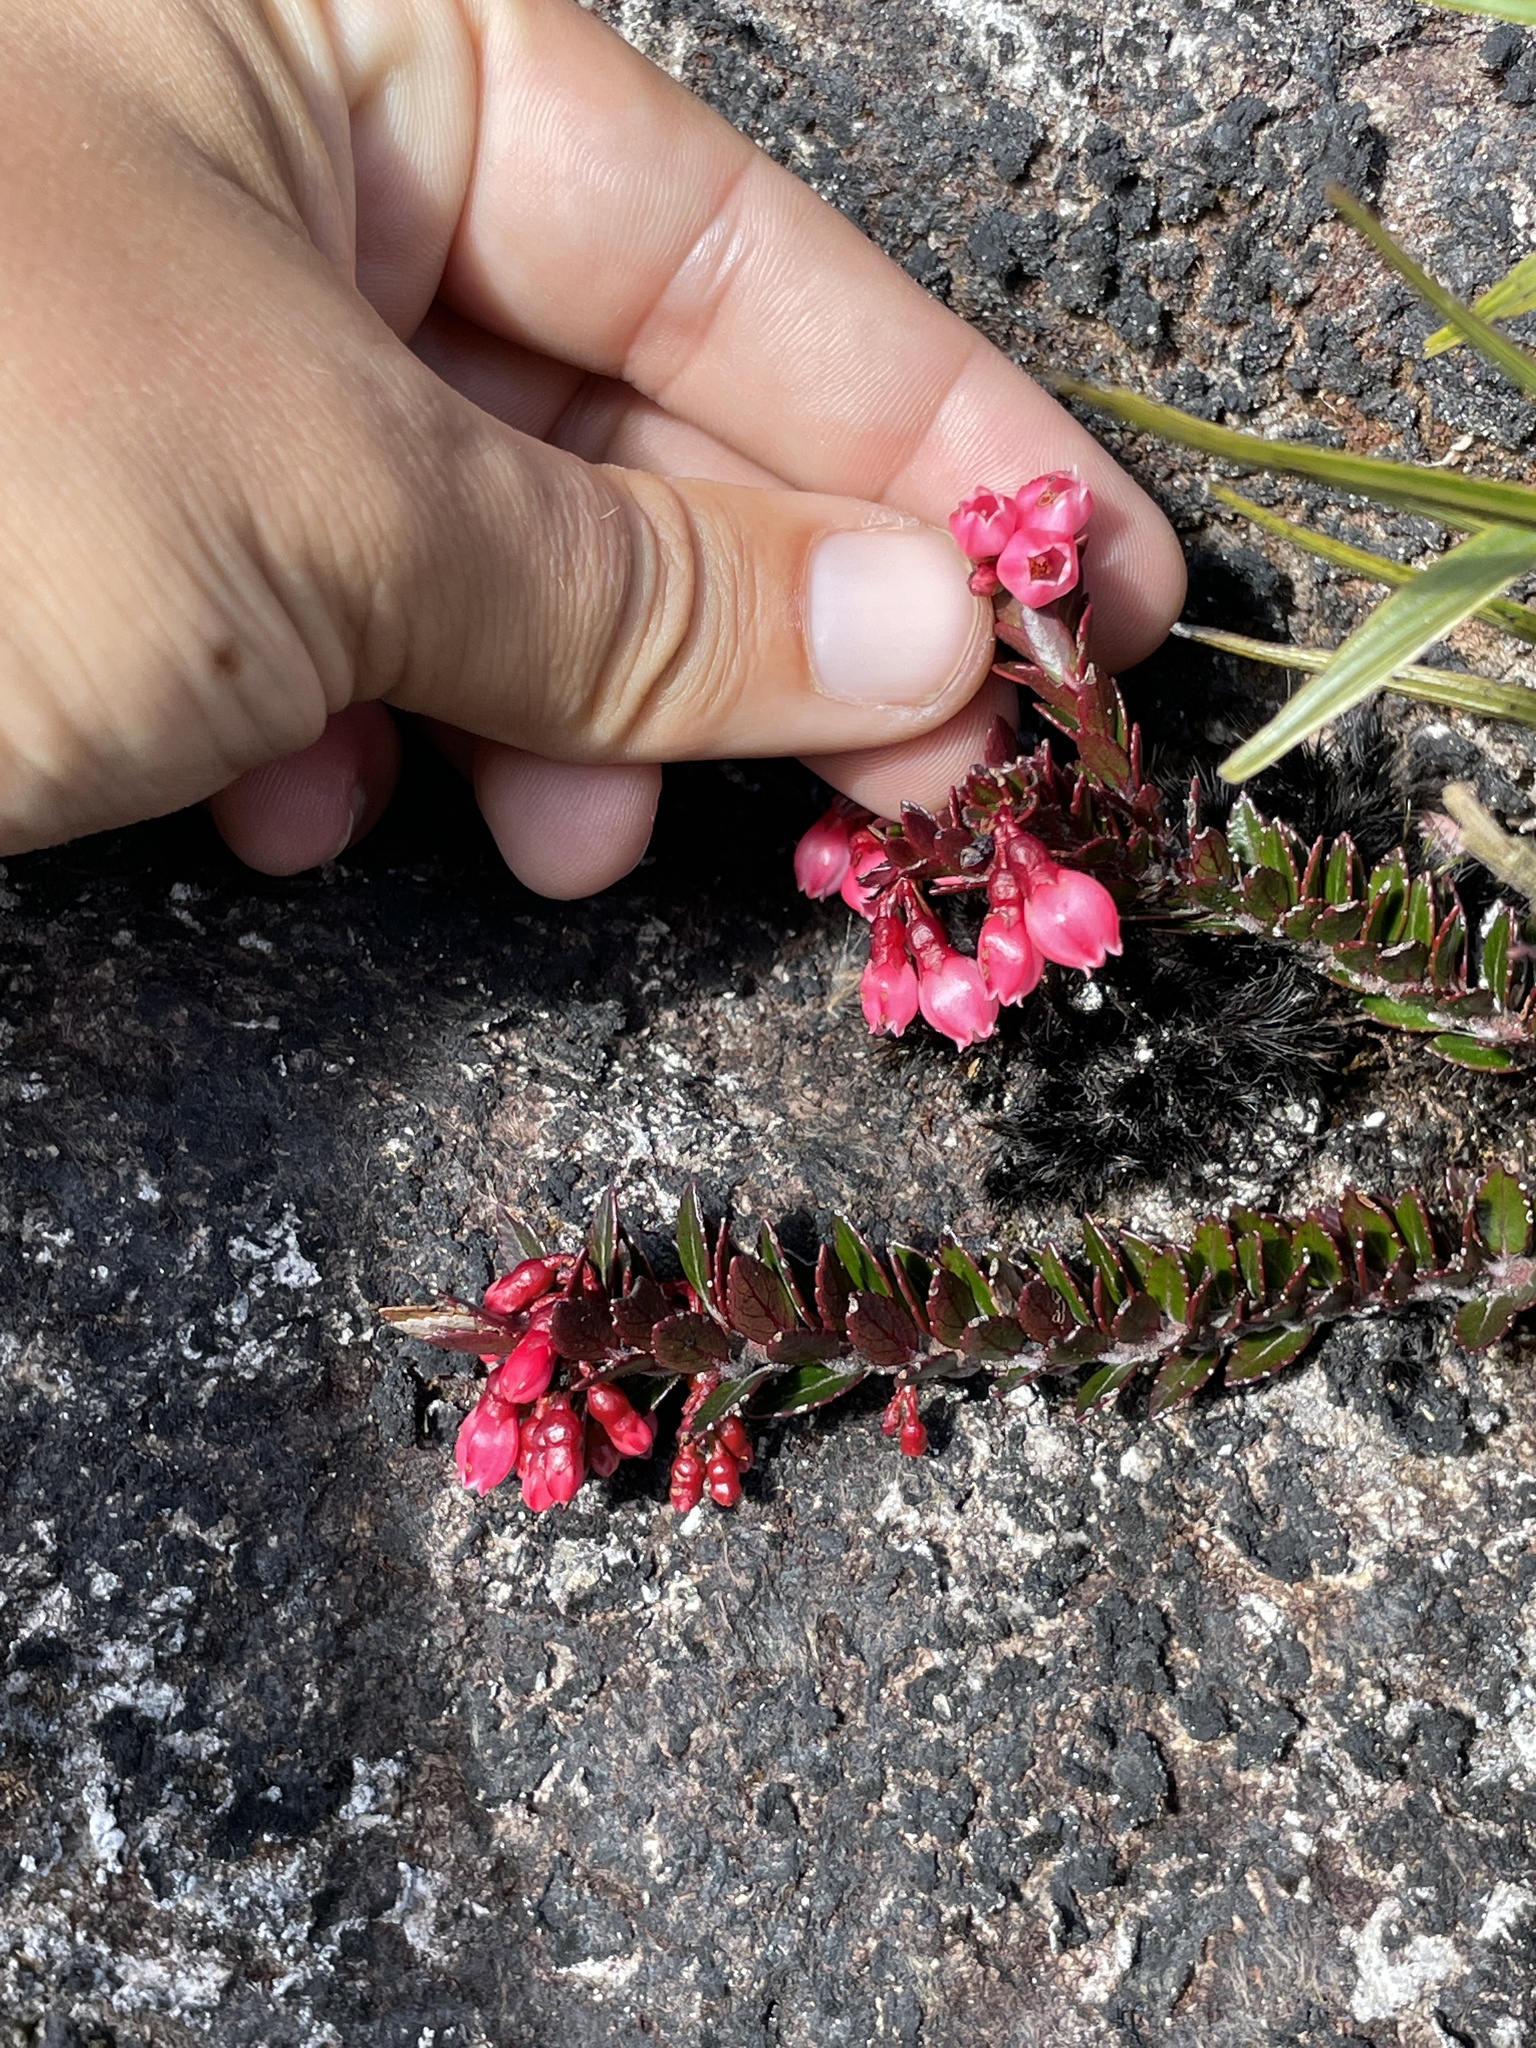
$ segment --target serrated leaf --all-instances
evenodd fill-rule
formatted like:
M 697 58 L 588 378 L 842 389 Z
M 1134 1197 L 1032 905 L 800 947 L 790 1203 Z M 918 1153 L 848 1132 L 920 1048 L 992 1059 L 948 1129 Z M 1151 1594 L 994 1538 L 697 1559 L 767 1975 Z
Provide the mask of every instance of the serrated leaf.
M 1393 1211 L 1398 1230 L 1412 1256 L 1416 1269 L 1421 1273 L 1431 1272 L 1438 1266 L 1439 1258 L 1432 1224 L 1422 1196 L 1417 1188 L 1409 1188 L 1400 1195 Z
M 1112 1327 L 1115 1344 L 1135 1347 L 1148 1345 L 1161 1332 L 1164 1313 L 1149 1293 L 1137 1292 L 1130 1294 L 1115 1316 Z
M 1536 252 L 1521 258 L 1498 280 L 1472 300 L 1472 310 L 1488 320 L 1514 318 L 1536 307 Z M 1461 345 L 1462 337 L 1455 328 L 1445 325 L 1433 332 L 1424 342 L 1424 355 L 1429 358 Z M 1512 6 L 1522 11 L 1505 16 L 1536 26 L 1536 0 L 1511 0 Z M 1499 0 L 1485 0 L 1476 10 L 1469 6 L 1465 11 L 1477 11 L 1492 15 L 1500 11 Z M 1450 0 L 1437 0 L 1437 4 L 1450 4 Z
M 1341 1200 L 1339 1211 L 1341 1228 L 1357 1257 L 1362 1249 L 1369 1267 L 1380 1275 L 1389 1272 L 1404 1247 L 1393 1220 L 1383 1209 L 1354 1189 L 1348 1189 Z
M 606 1303 L 600 1299 L 578 1297 L 557 1302 L 551 1314 L 549 1334 L 554 1350 L 563 1359 L 581 1361 L 601 1361 L 619 1346 L 613 1317 Z
M 700 1300 L 709 1311 L 718 1314 L 712 1283 L 710 1251 L 696 1186 L 690 1182 L 681 1199 L 676 1230 L 676 1246 L 684 1274 Z
M 892 1244 L 888 1253 L 891 1269 L 896 1280 L 898 1293 L 920 1331 L 926 1334 L 928 1327 L 926 1306 L 932 1270 L 931 1261 L 911 1246 Z
M 999 1311 L 999 1305 L 992 1287 L 974 1260 L 958 1244 L 950 1243 L 941 1247 L 938 1255 L 940 1265 L 964 1285 L 974 1305 L 973 1313 L 979 1315 L 996 1315 Z
M 887 1295 L 892 1293 L 891 1285 L 880 1262 L 868 1243 L 845 1217 L 836 1214 L 833 1219 L 833 1241 L 839 1259 L 854 1289 L 858 1291 Z
M 388 1306 L 377 1311 L 382 1319 L 404 1335 L 444 1350 L 477 1355 L 506 1353 L 517 1339 L 509 1323 L 450 1298 L 433 1304 Z
M 1090 1218 L 1084 1218 L 1082 1225 L 1085 1255 L 1101 1282 L 1111 1307 L 1118 1308 L 1127 1296 L 1126 1276 L 1113 1247 Z
M 1252 870 L 1242 878 L 1240 890 L 1243 906 L 1249 915 L 1267 927 L 1276 927 L 1285 916 L 1293 899 L 1282 877 L 1270 868 L 1260 867 Z
M 1047 1245 L 1037 1258 L 1041 1276 L 1061 1300 L 1077 1324 L 1088 1325 L 1092 1320 L 1091 1310 L 1076 1279 L 1054 1245 Z
M 774 1364 L 755 1368 L 738 1377 L 724 1379 L 706 1398 L 695 1412 L 690 1427 L 693 1433 L 701 1434 L 729 1413 L 739 1408 L 764 1384 L 780 1376 L 781 1369 Z
M 619 1230 L 616 1189 L 610 1184 L 602 1190 L 595 1203 L 586 1238 L 587 1254 L 593 1269 L 605 1287 L 612 1287 L 615 1276 L 619 1238 Z
M 1188 1279 L 1178 1255 L 1170 1248 L 1154 1246 L 1128 1233 L 1121 1236 L 1121 1245 L 1132 1264 L 1141 1285 L 1154 1300 L 1171 1323 L 1182 1326 L 1188 1318 L 1190 1296 Z
M 659 1285 L 647 1276 L 641 1275 L 634 1280 L 630 1289 L 611 1306 L 616 1337 L 626 1348 L 649 1351 L 653 1326 L 671 1312 L 671 1306 Z
M 1425 512 L 1457 527 L 1478 526 L 1494 521 L 1536 527 L 1536 491 L 1529 486 L 1472 476 L 1452 469 L 1402 463 L 1228 428 L 1126 390 L 1094 387 L 1070 378 L 1051 379 L 1055 389 L 1112 413 L 1132 425 L 1230 461 L 1240 467 L 1313 477 L 1340 490 L 1413 511 Z
M 1355 902 L 1324 910 L 1314 922 L 1311 936 L 1320 943 L 1331 947 L 1355 941 L 1364 929 L 1367 913 L 1366 905 L 1362 902 Z
M 503 1205 L 497 1211 L 498 1258 L 502 1272 L 508 1272 L 524 1261 L 547 1256 L 542 1240 L 521 1217 Z
M 1507 1071 L 1515 1064 L 1513 1054 L 1502 1047 L 1486 1043 L 1471 1036 L 1447 1032 L 1428 1040 L 1430 1048 L 1453 1063 L 1470 1069 L 1484 1071 Z
M 727 1280 L 727 1306 L 732 1326 L 755 1343 L 766 1344 L 776 1335 L 795 1326 L 796 1318 L 793 1304 L 783 1283 L 767 1265 L 749 1254 L 738 1254 L 731 1260 Z
M 1377 971 L 1381 978 L 1391 983 L 1405 986 L 1422 982 L 1428 972 L 1429 946 L 1419 941 L 1406 941 L 1382 947 L 1377 963 Z
M 1443 1027 L 1438 1015 L 1428 998 L 1409 996 L 1398 997 L 1366 996 L 1360 998 L 1360 1007 L 1373 1018 L 1395 1028 L 1412 1032 L 1435 1032 Z
M 1341 187 L 1329 186 L 1327 195 L 1335 208 L 1463 339 L 1529 397 L 1536 394 L 1536 360 L 1424 270 L 1371 212 Z
M 1325 873 L 1324 893 L 1329 904 L 1336 907 L 1359 900 L 1364 894 L 1364 877 L 1363 868 L 1351 836 L 1345 832 L 1335 840 L 1329 856 Z
M 964 1331 L 959 1347 L 965 1356 L 985 1363 L 1005 1361 L 1017 1357 L 1031 1347 L 1031 1340 L 1019 1321 L 1012 1317 L 991 1317 L 972 1324 Z
M 1452 1325 L 1456 1341 L 1467 1349 L 1476 1350 L 1487 1348 L 1505 1335 L 1525 1305 L 1518 1296 L 1508 1293 L 1496 1293 L 1470 1299 L 1462 1304 Z
M 1527 526 L 1494 525 L 1470 536 L 1421 573 L 1411 585 L 1393 592 L 1347 637 L 1326 669 L 1302 686 L 1267 724 L 1222 763 L 1220 772 L 1231 781 L 1245 781 L 1386 684 L 1396 667 L 1414 661 L 1425 648 L 1536 565 L 1536 537 Z
M 1283 1325 L 1273 1329 L 1254 1332 L 1240 1339 L 1226 1361 L 1225 1380 L 1229 1386 L 1250 1383 L 1278 1371 L 1298 1357 L 1316 1334 L 1312 1325 Z
M 1439 993 L 1457 989 L 1464 985 L 1466 958 L 1466 923 L 1464 911 L 1458 902 L 1444 919 L 1435 937 L 1429 963 L 1429 973 L 1432 984 Z
M 1479 983 L 1490 991 L 1500 1006 L 1507 1004 L 1510 992 L 1511 970 L 1511 943 L 1515 926 L 1514 914 L 1510 906 L 1500 903 L 1491 913 L 1481 934 L 1479 969 Z
M 1434 944 L 1438 923 L 1432 884 L 1429 876 L 1421 874 L 1413 878 L 1409 891 L 1403 934 L 1405 942 L 1421 944 L 1427 951 Z
M 837 1372 L 822 1365 L 806 1365 L 788 1374 L 772 1389 L 769 1398 L 758 1405 L 754 1412 L 766 1415 L 786 1417 L 805 1412 L 835 1400 L 861 1383 L 868 1376 L 863 1368 Z
M 718 1366 L 730 1357 L 729 1339 L 717 1322 L 707 1316 L 683 1311 L 656 1324 L 653 1334 L 654 1355 L 659 1367 L 672 1372 L 691 1374 Z
M 1373 871 L 1367 882 L 1368 915 L 1362 938 L 1380 945 L 1391 945 L 1402 937 L 1405 920 L 1409 883 L 1406 861 L 1401 848 L 1395 848 Z
M 905 1309 L 887 1294 L 855 1293 L 847 1318 L 847 1333 L 855 1348 L 877 1369 L 897 1369 L 917 1356 L 921 1342 L 919 1330 Z
M 1074 1316 L 1060 1296 L 1045 1280 L 1037 1278 L 1031 1281 L 1022 1292 L 1015 1306 L 1014 1313 L 1030 1340 L 1041 1345 L 1051 1345 L 1076 1326 Z
M 938 1265 L 932 1274 L 927 1305 L 929 1327 L 936 1342 L 950 1348 L 958 1345 L 968 1324 L 975 1312 L 975 1304 L 969 1289 L 947 1268 Z
M 1480 1239 L 1490 1253 L 1499 1258 L 1520 1258 L 1530 1249 L 1532 1237 L 1532 1214 L 1530 1200 L 1520 1181 L 1505 1168 L 1498 1167 L 1486 1174 L 1478 1186 L 1474 1198 L 1474 1213 Z
M 1293 1233 L 1292 1244 L 1297 1256 L 1307 1259 L 1309 1282 L 1321 1288 L 1335 1287 L 1346 1279 L 1347 1271 L 1343 1251 L 1320 1217 L 1310 1212 Z
M 1154 1417 L 1191 1397 L 1209 1380 L 1217 1365 L 1219 1356 L 1216 1350 L 1189 1353 L 1176 1352 L 1164 1361 L 1155 1378 L 1149 1401 L 1149 1413 Z
M 830 1246 L 824 1243 L 819 1249 L 814 1282 L 815 1300 L 819 1317 L 826 1330 L 841 1333 L 845 1327 L 847 1308 L 852 1295 L 852 1285 L 842 1263 Z
M 1238 1272 L 1236 1253 L 1230 1232 L 1219 1218 L 1206 1218 L 1197 1227 L 1191 1239 L 1191 1250 L 1200 1270 L 1191 1276 L 1197 1281 L 1204 1274 L 1225 1278 L 1235 1278 Z
M 1123 1389 L 1142 1368 L 1140 1360 L 1122 1361 L 1100 1367 L 1088 1376 L 1079 1389 L 1075 1404 L 1075 1412 L 1081 1417 L 1095 1409 L 1107 1407 L 1114 1403 Z
M 797 1330 L 783 1333 L 771 1341 L 767 1348 L 770 1358 L 777 1364 L 786 1366 L 828 1362 L 847 1355 L 848 1347 L 845 1338 L 840 1334 L 829 1331 Z
M 779 1279 L 794 1306 L 798 1319 L 808 1326 L 812 1321 L 808 1307 L 789 1261 L 785 1254 L 771 1225 L 765 1219 L 759 1234 L 758 1256 Z

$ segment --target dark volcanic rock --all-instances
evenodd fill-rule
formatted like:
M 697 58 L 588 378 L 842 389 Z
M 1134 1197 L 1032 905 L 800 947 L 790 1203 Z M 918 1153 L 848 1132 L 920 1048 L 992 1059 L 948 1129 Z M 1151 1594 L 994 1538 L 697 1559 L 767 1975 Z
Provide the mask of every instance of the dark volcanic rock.
M 1053 1396 L 934 1400 L 935 1457 L 898 1461 L 867 1410 L 774 1430 L 740 1511 L 675 1521 L 648 1474 L 589 1491 L 559 1517 L 454 1491 L 447 1448 L 471 1386 L 378 1327 L 377 1303 L 484 1283 L 499 1198 L 569 1228 L 612 1176 L 641 1226 L 663 1225 L 684 1183 L 805 1231 L 845 1206 L 876 1231 L 995 1233 L 993 1119 L 1015 1118 L 1012 1189 L 1031 1227 L 1064 1227 L 1073 1187 L 1020 1177 L 1020 1125 L 1062 1071 L 1070 1006 L 1027 1018 L 1000 1062 L 872 1049 L 852 1013 L 854 938 L 789 890 L 786 854 L 812 795 L 799 770 L 751 767 L 677 776 L 653 861 L 593 906 L 540 905 L 506 879 L 443 768 L 417 758 L 400 812 L 373 842 L 323 875 L 270 884 L 235 869 L 195 818 L 10 863 L 0 1033 L 5 1689 L 0 1729 L 0 2041 L 8 2048 L 567 2048 L 1174 2043 L 1189 2048 L 1357 2042 L 1521 2048 L 1536 2017 L 1536 1407 L 1520 1345 L 1469 1362 L 1431 1320 L 1340 1330 L 1288 1379 L 1160 1422 L 1070 1421 Z M 622 24 L 1022 359 L 1120 374 L 1206 410 L 1438 454 L 1461 432 L 1492 462 L 1525 450 L 1531 418 L 1457 356 L 1413 367 L 1423 316 L 1329 224 L 1321 188 L 1336 176 L 1381 199 L 1458 286 L 1484 284 L 1517 253 L 1534 197 L 1528 41 L 1390 0 L 1225 8 L 1115 0 L 1107 8 L 634 0 Z M 1278 1202 L 1528 1149 L 1529 1098 L 1356 1037 L 1255 1067 L 1238 1106 L 1187 1098 L 1183 1151 L 1099 1175 L 1104 1213 L 1168 1230 L 1223 1193 Z M 1192 534 L 1200 615 L 1332 637 L 1359 593 L 1204 510 L 1199 474 L 1166 449 L 1127 450 Z M 1255 716 L 1249 681 L 1171 654 L 1133 682 L 1136 704 L 1173 756 L 1207 753 Z M 1497 803 L 1530 806 L 1528 753 L 1420 719 L 1407 774 L 1481 773 Z M 1106 982 L 1125 1034 L 1174 1028 L 1130 965 Z M 1434 537 L 1407 519 L 1367 529 L 1406 552 Z M 1125 1083 L 1124 1044 L 1097 1024 L 1092 1053 Z

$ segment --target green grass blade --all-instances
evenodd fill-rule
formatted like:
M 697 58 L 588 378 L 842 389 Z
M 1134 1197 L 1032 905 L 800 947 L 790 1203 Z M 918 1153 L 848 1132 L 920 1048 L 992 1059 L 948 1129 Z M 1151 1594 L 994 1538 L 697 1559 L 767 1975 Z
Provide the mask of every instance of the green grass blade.
M 1536 0 L 1432 0 L 1432 4 L 1452 12 L 1496 17 L 1529 26 L 1536 26 Z
M 1230 781 L 1242 781 L 1262 770 L 1321 727 L 1389 682 L 1394 669 L 1415 659 L 1419 652 L 1517 577 L 1536 566 L 1536 534 L 1520 528 L 1494 528 L 1471 537 L 1421 574 L 1412 586 L 1394 592 L 1347 638 L 1324 670 L 1303 686 L 1261 731 L 1221 763 L 1221 773 Z
M 1472 310 L 1489 320 L 1513 318 L 1536 308 L 1536 251 L 1518 261 L 1505 275 L 1484 291 L 1472 303 Z M 1424 356 L 1433 357 L 1461 345 L 1462 337 L 1448 324 L 1438 329 L 1428 337 L 1424 345 Z
M 1176 408 L 1123 389 L 1096 387 L 1071 378 L 1054 378 L 1050 386 L 1063 396 L 1081 399 L 1137 428 L 1229 461 L 1240 467 L 1312 477 L 1340 490 L 1441 519 L 1452 526 L 1476 528 L 1489 523 L 1536 527 L 1536 490 L 1528 485 L 1469 476 L 1453 470 L 1414 465 L 1265 437 L 1205 421 Z
M 1499 369 L 1527 395 L 1536 395 L 1536 359 L 1478 314 L 1426 272 L 1367 208 L 1341 187 L 1330 184 L 1326 193 L 1335 208 L 1450 326 L 1454 327 L 1490 364 Z
M 1459 671 L 1405 663 L 1395 669 L 1383 687 L 1401 694 L 1456 710 L 1536 727 L 1536 689 Z M 1248 636 L 1181 622 L 1171 629 L 1175 636 L 1256 662 L 1310 672 L 1322 672 L 1333 659 L 1334 651 L 1264 641 Z
M 1222 485 L 1212 485 L 1212 495 L 1268 531 L 1349 572 L 1396 587 L 1407 586 L 1421 570 L 1351 544 L 1287 518 Z M 1536 609 L 1508 599 L 1496 599 L 1478 609 L 1477 616 L 1525 642 L 1536 645 Z

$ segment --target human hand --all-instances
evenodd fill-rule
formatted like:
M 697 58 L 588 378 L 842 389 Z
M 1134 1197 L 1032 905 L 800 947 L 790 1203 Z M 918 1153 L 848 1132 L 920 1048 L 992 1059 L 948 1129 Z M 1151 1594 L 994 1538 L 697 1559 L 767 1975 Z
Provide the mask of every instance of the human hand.
M 471 734 L 475 791 L 508 861 L 533 888 L 571 896 L 605 885 L 643 852 L 664 759 L 796 752 L 873 809 L 938 795 L 977 752 L 992 711 L 990 609 L 965 591 L 964 566 L 936 525 L 970 485 L 1075 467 L 1093 487 L 1097 651 L 1115 666 L 1151 649 L 1178 609 L 1183 569 L 1167 523 L 1080 427 L 800 184 L 569 0 L 83 0 L 11 0 L 0 23 L 0 272 L 9 282 L 1 319 L 0 854 L 155 814 L 207 796 L 230 846 L 254 865 L 285 873 L 335 855 L 387 802 L 398 752 L 387 704 Z

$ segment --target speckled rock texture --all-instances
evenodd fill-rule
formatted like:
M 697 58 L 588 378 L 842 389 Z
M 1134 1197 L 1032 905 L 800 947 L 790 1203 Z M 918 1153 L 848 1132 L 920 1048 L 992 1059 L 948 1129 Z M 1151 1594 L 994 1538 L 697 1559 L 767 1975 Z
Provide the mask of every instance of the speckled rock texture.
M 269 884 L 235 869 L 196 817 L 10 863 L 3 904 L 0 1537 L 0 2042 L 7 2048 L 735 2048 L 1357 2044 L 1516 2048 L 1536 2043 L 1536 1400 L 1529 1337 L 1468 1361 L 1432 1317 L 1343 1328 L 1280 1382 L 1162 1421 L 1070 1421 L 1054 1395 L 935 1400 L 932 1458 L 899 1461 L 866 1407 L 773 1430 L 740 1511 L 675 1520 L 637 1470 L 534 1524 L 514 1499 L 455 1492 L 447 1448 L 471 1386 L 378 1327 L 377 1303 L 484 1284 L 498 1199 L 569 1230 L 613 1176 L 638 1227 L 664 1224 L 685 1182 L 804 1234 L 844 1206 L 876 1233 L 1066 1228 L 1075 1193 L 1144 1228 L 1174 1228 L 1223 1192 L 1277 1204 L 1531 1150 L 1530 1086 L 1458 1075 L 1332 1019 L 1289 984 L 1250 1034 L 1242 1088 L 1211 1085 L 1224 1013 L 1205 1014 L 1178 1147 L 1108 1169 L 1087 1152 L 1053 1182 L 1017 1162 L 1083 1061 L 1172 1056 L 1200 994 L 1189 970 L 1153 1001 L 1129 950 L 1095 1018 L 1038 1014 L 1004 1059 L 882 1052 L 857 1027 L 846 921 L 792 895 L 786 856 L 813 798 L 800 770 L 757 766 L 679 774 L 650 863 L 593 906 L 543 906 L 506 879 L 445 768 L 414 757 L 399 811 L 368 846 L 321 875 Z M 926 284 L 1030 365 L 1090 367 L 1219 415 L 1416 453 L 1524 467 L 1536 419 L 1458 355 L 1410 364 L 1427 322 L 1327 220 L 1329 176 L 1371 193 L 1459 287 L 1485 284 L 1528 245 L 1536 180 L 1536 54 L 1520 35 L 1393 0 L 1115 0 L 1096 10 L 992 0 L 622 0 L 617 24 L 846 210 Z M 1227 624 L 1335 638 L 1362 593 L 1210 514 L 1199 469 L 1142 444 L 1125 450 L 1189 536 L 1196 613 Z M 1131 683 L 1136 705 L 1173 760 L 1205 755 L 1254 717 L 1254 678 L 1170 652 Z M 1513 816 L 1533 809 L 1531 752 L 1419 715 L 1391 726 L 1388 809 L 1455 769 Z M 1332 510 L 1341 530 L 1414 550 L 1431 529 Z

